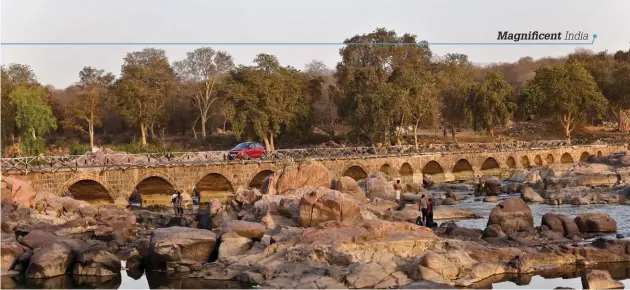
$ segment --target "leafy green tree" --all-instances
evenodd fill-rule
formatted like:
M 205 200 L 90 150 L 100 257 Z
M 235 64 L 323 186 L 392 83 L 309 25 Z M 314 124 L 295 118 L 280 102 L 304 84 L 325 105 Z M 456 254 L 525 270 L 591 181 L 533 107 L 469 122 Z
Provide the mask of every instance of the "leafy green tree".
M 391 137 L 395 135 L 398 143 L 400 143 L 400 131 L 396 129 L 410 124 L 412 119 L 408 107 L 411 84 L 417 79 L 414 69 L 425 69 L 426 64 L 430 61 L 431 54 L 427 44 L 416 41 L 416 36 L 411 34 L 397 35 L 395 31 L 379 28 L 368 34 L 356 35 L 350 39 L 346 39 L 344 43 L 363 43 L 361 44 L 350 44 L 339 50 L 343 60 L 337 65 L 337 76 L 339 95 L 343 97 L 339 100 L 340 116 L 353 126 L 359 136 L 367 137 L 373 145 L 382 142 L 386 144 L 391 143 Z M 383 43 L 400 43 L 400 45 L 383 45 Z M 415 114 L 422 113 L 416 110 Z
M 495 135 L 495 128 L 498 126 L 505 126 L 510 120 L 513 114 L 516 105 L 508 100 L 512 97 L 513 90 L 512 86 L 504 80 L 501 74 L 496 72 L 492 72 L 487 75 L 483 83 L 475 85 L 471 90 L 468 100 L 468 107 L 472 115 L 472 122 L 473 128 L 476 132 L 483 131 L 488 131 L 493 138 Z
M 100 125 L 104 113 L 105 103 L 111 87 L 115 79 L 113 74 L 91 67 L 84 67 L 79 73 L 80 80 L 73 89 L 74 97 L 67 109 L 66 117 L 62 123 L 64 127 L 84 133 L 89 136 L 91 148 L 94 148 L 94 143 L 95 127 Z
M 0 92 L 1 104 L 1 128 L 2 144 L 3 146 L 15 142 L 15 135 L 19 132 L 15 122 L 16 116 L 16 105 L 8 98 L 13 89 L 19 86 L 39 86 L 37 79 L 31 68 L 27 65 L 13 63 L 8 65 L 4 65 L 0 67 L 1 93 Z
M 36 155 L 43 152 L 45 143 L 43 136 L 52 130 L 56 130 L 57 126 L 55 117 L 50 106 L 46 100 L 48 91 L 42 87 L 20 85 L 11 91 L 9 98 L 16 107 L 16 115 L 15 119 L 16 125 L 20 133 L 21 150 L 26 154 L 31 155 Z
M 621 118 L 621 111 L 630 109 L 630 61 L 628 62 L 619 62 L 614 67 L 611 74 L 611 84 L 605 95 L 608 99 L 612 110 L 618 118 L 619 130 L 624 129 Z
M 234 66 L 232 56 L 223 51 L 216 51 L 209 47 L 203 47 L 187 53 L 186 59 L 173 63 L 179 79 L 182 91 L 189 96 L 194 105 L 198 108 L 202 131 L 202 138 L 206 140 L 206 124 L 210 117 L 211 109 L 214 105 L 218 104 L 217 86 L 216 85 L 218 80 L 226 75 Z
M 175 76 L 163 49 L 147 48 L 145 50 L 128 53 L 124 60 L 120 78 L 117 82 L 117 103 L 121 114 L 129 124 L 139 126 L 141 134 L 141 139 L 143 147 L 147 145 L 147 129 L 157 123 L 162 122 L 166 119 L 173 104 L 173 98 L 176 87 Z
M 571 135 L 577 125 L 582 124 L 586 121 L 589 114 L 601 115 L 605 110 L 608 104 L 607 100 L 602 94 L 593 78 L 583 66 L 582 64 L 574 60 L 562 65 L 551 68 L 542 68 L 537 71 L 535 76 L 527 85 L 522 94 L 522 99 L 529 111 L 538 112 L 540 116 L 557 118 L 563 128 L 565 136 L 570 143 Z
M 254 61 L 255 66 L 241 66 L 232 71 L 230 75 L 226 80 L 221 92 L 227 112 L 232 123 L 233 130 L 237 137 L 250 139 L 259 138 L 263 140 L 268 151 L 272 153 L 275 149 L 274 138 L 280 133 L 283 128 L 291 128 L 297 125 L 297 121 L 308 113 L 309 105 L 305 101 L 307 86 L 306 79 L 302 73 L 290 67 L 281 67 L 275 55 L 259 54 Z
M 456 134 L 459 129 L 467 128 L 471 122 L 472 117 L 470 112 L 466 103 L 470 91 L 474 84 L 475 71 L 473 66 L 466 55 L 460 54 L 447 54 L 444 59 L 437 64 L 437 73 L 438 87 L 442 100 L 443 105 L 441 110 L 444 126 L 452 135 L 453 140 L 457 142 Z

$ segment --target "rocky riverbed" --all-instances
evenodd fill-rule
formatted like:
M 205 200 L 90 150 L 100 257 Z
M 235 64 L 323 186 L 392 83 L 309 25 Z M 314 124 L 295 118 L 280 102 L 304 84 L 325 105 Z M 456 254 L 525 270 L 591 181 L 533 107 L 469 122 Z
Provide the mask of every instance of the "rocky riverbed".
M 401 208 L 393 200 L 392 177 L 381 173 L 371 176 L 359 183 L 348 177 L 336 178 L 317 161 L 290 166 L 266 179 L 261 189 L 239 189 L 228 205 L 213 200 L 209 211 L 185 214 L 183 218 L 173 217 L 170 212 L 122 209 L 113 205 L 97 206 L 78 200 L 35 191 L 24 181 L 7 177 L 2 179 L 2 289 L 30 286 L 62 288 L 115 288 L 121 284 L 120 271 L 126 271 L 129 276 L 148 276 L 150 287 L 191 288 L 237 288 L 255 284 L 270 288 L 319 288 L 484 287 L 495 282 L 546 274 L 573 269 L 589 285 L 600 287 L 618 287 L 619 276 L 608 270 L 590 269 L 605 263 L 630 263 L 630 240 L 622 238 L 628 234 L 627 191 L 623 184 L 627 176 L 624 155 L 617 154 L 586 164 L 515 172 L 508 182 L 484 176 L 482 188 L 471 183 L 445 184 L 406 184 L 404 198 L 409 203 Z M 415 218 L 420 214 L 414 204 L 422 194 L 435 198 L 439 204 L 434 217 L 442 224 L 434 229 L 415 225 Z

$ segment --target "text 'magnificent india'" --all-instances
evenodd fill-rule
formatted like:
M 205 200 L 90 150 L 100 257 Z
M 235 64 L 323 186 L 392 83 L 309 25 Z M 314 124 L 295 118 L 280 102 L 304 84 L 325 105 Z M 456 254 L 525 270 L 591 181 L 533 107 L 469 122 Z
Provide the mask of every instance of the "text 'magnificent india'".
M 565 31 L 567 32 L 556 32 L 552 33 L 535 31 L 530 31 L 527 33 L 514 33 L 507 31 L 498 31 L 498 35 L 497 40 L 504 40 L 517 42 L 522 41 L 585 41 L 589 40 L 589 34 L 581 31 L 575 32 Z

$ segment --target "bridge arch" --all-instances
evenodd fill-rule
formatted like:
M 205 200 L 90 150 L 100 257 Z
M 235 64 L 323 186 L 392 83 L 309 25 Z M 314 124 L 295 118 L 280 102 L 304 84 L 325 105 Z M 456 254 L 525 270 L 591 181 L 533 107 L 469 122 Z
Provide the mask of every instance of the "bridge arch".
M 393 177 L 395 175 L 395 171 L 387 162 L 380 167 L 379 171 Z
M 531 168 L 531 164 L 529 159 L 527 155 L 521 157 L 521 163 L 524 168 Z
M 423 167 L 422 171 L 423 175 L 427 175 L 432 177 L 433 179 L 434 180 L 439 181 L 444 180 L 445 176 L 445 173 L 442 166 L 436 161 L 430 161 Z
M 555 163 L 555 159 L 553 155 L 554 154 L 548 154 L 546 158 L 547 165 L 548 164 L 553 164 Z
M 561 163 L 566 164 L 573 163 L 574 161 L 572 156 L 568 153 L 563 153 L 560 160 Z
M 517 165 L 515 160 L 514 157 L 511 156 L 507 158 L 506 163 L 507 167 L 511 169 L 517 168 Z
M 359 165 L 353 165 L 350 165 L 343 170 L 342 176 L 346 176 L 350 177 L 354 179 L 358 182 L 368 177 L 368 173 L 367 172 L 364 168 Z
M 543 166 L 543 161 L 540 155 L 536 155 L 534 159 L 534 163 L 538 166 Z
M 88 174 L 79 174 L 66 181 L 57 194 L 59 197 L 66 191 L 70 192 L 75 199 L 85 201 L 95 205 L 108 204 L 113 204 L 116 197 L 114 190 L 103 180 L 98 175 Z
M 474 177 L 474 171 L 469 161 L 465 159 L 459 159 L 455 164 L 451 172 L 456 180 L 472 180 Z
M 145 177 L 136 182 L 134 189 L 137 189 L 138 195 L 142 202 L 142 206 L 145 207 L 154 205 L 163 206 L 168 206 L 172 204 L 171 201 L 172 194 L 176 189 L 173 182 L 158 174 L 154 174 Z
M 602 157 L 603 154 L 602 151 L 597 151 L 597 157 Z
M 217 199 L 223 202 L 226 202 L 234 196 L 235 190 L 231 182 L 223 174 L 216 172 L 212 172 L 206 174 L 197 181 L 195 185 L 200 193 L 200 202 L 203 203 L 208 202 L 213 199 Z
M 484 161 L 481 166 L 481 173 L 484 175 L 500 175 L 501 173 L 500 166 L 496 159 L 492 157 L 487 157 Z M 512 160 L 512 161 L 514 160 L 511 156 Z
M 399 174 L 401 178 L 401 182 L 404 183 L 412 183 L 413 181 L 413 177 L 414 171 L 411 165 L 407 162 L 406 162 L 402 164 L 400 169 L 399 170 Z
M 582 162 L 588 162 L 590 155 L 588 152 L 583 152 L 580 156 L 579 161 Z
M 255 188 L 260 189 L 265 179 L 275 173 L 274 172 L 274 171 L 267 169 L 260 171 L 253 176 L 250 180 L 249 184 L 248 185 L 249 188 Z

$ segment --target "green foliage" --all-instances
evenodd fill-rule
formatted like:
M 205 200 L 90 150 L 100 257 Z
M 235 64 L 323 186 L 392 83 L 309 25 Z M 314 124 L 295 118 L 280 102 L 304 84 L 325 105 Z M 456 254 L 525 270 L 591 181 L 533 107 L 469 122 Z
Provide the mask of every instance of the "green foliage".
M 444 60 L 437 64 L 437 74 L 438 86 L 442 100 L 442 114 L 444 125 L 450 132 L 454 139 L 458 129 L 467 128 L 472 121 L 472 115 L 466 103 L 470 91 L 475 84 L 474 80 L 475 74 L 474 68 L 472 64 L 468 59 L 466 55 L 458 54 L 447 54 Z
M 537 112 L 540 116 L 557 118 L 563 126 L 566 138 L 570 140 L 572 132 L 577 124 L 582 124 L 587 120 L 587 116 L 592 115 L 599 116 L 604 112 L 608 104 L 607 100 L 602 94 L 593 78 L 583 66 L 582 64 L 574 60 L 572 60 L 563 65 L 550 68 L 542 68 L 537 71 L 535 76 L 527 85 L 521 97 L 522 101 L 527 108 L 533 112 Z
M 16 114 L 15 121 L 22 140 L 21 145 L 23 151 L 28 154 L 40 153 L 43 152 L 44 142 L 42 136 L 57 128 L 57 123 L 51 108 L 46 101 L 47 95 L 47 91 L 41 87 L 31 87 L 22 85 L 14 89 L 9 96 L 10 101 L 16 106 Z
M 78 141 L 77 140 L 73 140 L 69 148 L 70 153 L 68 154 L 75 155 L 82 155 L 86 152 L 88 152 L 92 150 L 91 146 L 88 144 L 82 144 Z
M 18 132 L 15 121 L 16 117 L 16 104 L 8 97 L 13 90 L 13 89 L 19 86 L 37 86 L 37 80 L 35 75 L 29 66 L 21 64 L 9 64 L 0 67 L 0 78 L 1 82 L 0 86 L 1 90 L 0 96 L 1 110 L 0 115 L 2 144 L 3 146 L 7 145 Z
M 468 108 L 471 112 L 473 129 L 478 132 L 483 131 L 489 132 L 491 136 L 494 136 L 494 127 L 507 125 L 513 114 L 515 108 L 515 104 L 509 101 L 514 89 L 505 81 L 500 73 L 493 72 L 488 74 L 482 84 L 476 84 L 471 90 L 468 100 Z

